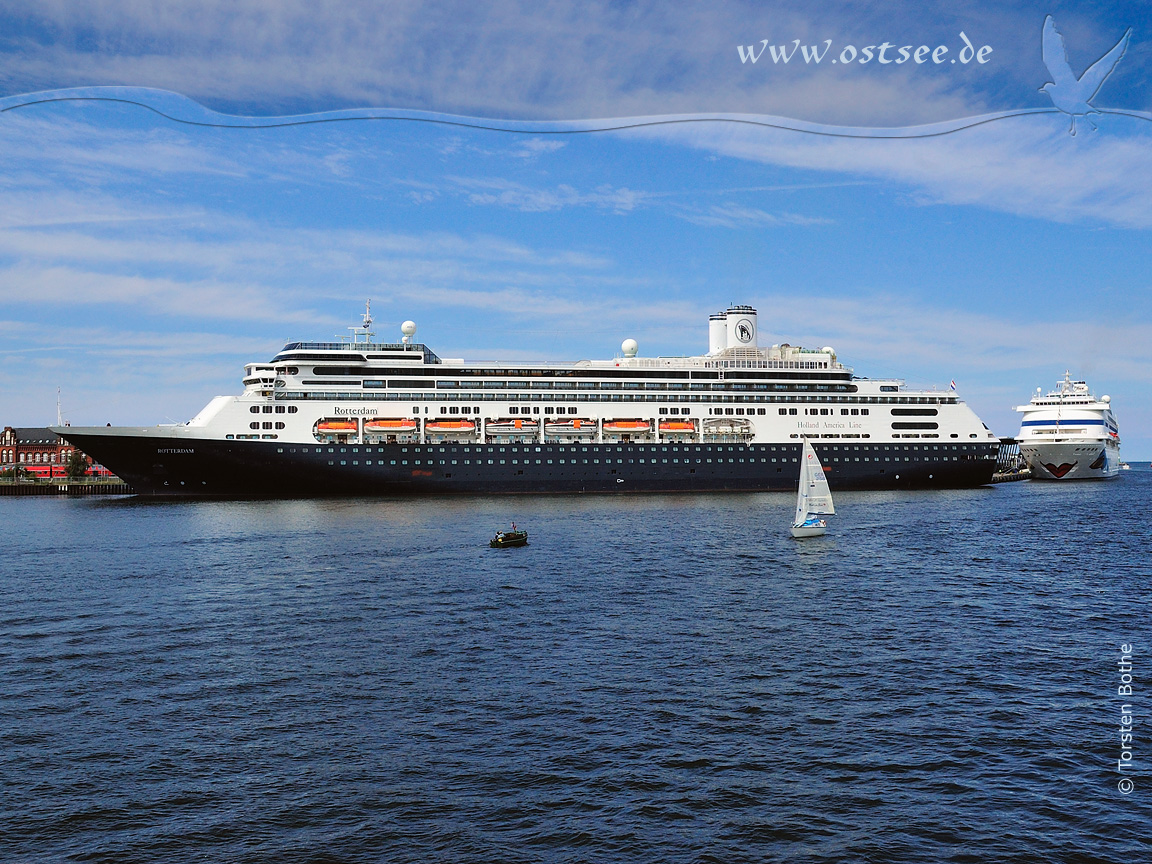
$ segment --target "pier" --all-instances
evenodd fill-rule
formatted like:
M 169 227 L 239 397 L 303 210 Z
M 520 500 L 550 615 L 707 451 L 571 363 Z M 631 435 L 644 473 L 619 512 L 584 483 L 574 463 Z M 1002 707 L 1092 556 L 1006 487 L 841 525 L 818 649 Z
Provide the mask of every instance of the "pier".
M 996 469 L 991 479 L 992 483 L 1012 482 L 1029 479 L 1032 473 L 1020 451 L 1019 442 L 1014 438 L 1000 438 L 1000 446 L 997 457 Z
M 125 482 L 40 481 L 18 481 L 16 482 L 0 482 L 0 496 L 61 496 L 130 495 L 135 494 L 135 490 Z

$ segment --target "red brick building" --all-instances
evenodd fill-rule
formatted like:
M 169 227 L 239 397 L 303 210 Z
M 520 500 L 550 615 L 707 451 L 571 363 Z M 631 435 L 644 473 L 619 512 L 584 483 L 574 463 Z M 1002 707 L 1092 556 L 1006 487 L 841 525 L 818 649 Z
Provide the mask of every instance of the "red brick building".
M 6 426 L 0 434 L 0 470 L 9 470 L 13 468 L 21 468 L 36 476 L 64 476 L 69 458 L 75 449 L 70 443 L 47 428 Z M 93 467 L 93 459 L 85 457 L 89 465 Z M 89 473 L 105 473 L 98 469 Z

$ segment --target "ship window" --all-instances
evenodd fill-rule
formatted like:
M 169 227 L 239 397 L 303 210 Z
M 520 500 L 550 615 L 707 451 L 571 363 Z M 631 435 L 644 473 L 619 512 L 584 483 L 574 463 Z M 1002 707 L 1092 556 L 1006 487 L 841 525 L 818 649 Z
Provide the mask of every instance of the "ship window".
M 233 434 L 227 434 L 226 437 L 226 439 L 231 440 L 235 439 Z
M 288 413 L 293 414 L 297 413 L 298 411 L 298 407 L 296 406 L 288 406 Z
M 788 411 L 789 415 L 796 415 L 797 413 L 797 409 L 795 408 L 789 408 Z
M 250 423 L 250 429 L 259 429 L 260 425 L 258 421 L 253 421 L 255 422 Z
M 279 413 L 281 414 L 286 413 L 286 407 L 284 406 L 275 406 L 275 413 Z
M 263 406 L 262 408 L 262 412 L 265 413 L 272 413 L 273 411 L 273 407 L 271 406 Z
M 275 428 L 278 429 L 284 429 L 287 425 L 283 422 L 276 422 L 275 424 Z
M 260 406 L 253 406 L 251 407 L 250 408 L 250 413 L 260 413 Z

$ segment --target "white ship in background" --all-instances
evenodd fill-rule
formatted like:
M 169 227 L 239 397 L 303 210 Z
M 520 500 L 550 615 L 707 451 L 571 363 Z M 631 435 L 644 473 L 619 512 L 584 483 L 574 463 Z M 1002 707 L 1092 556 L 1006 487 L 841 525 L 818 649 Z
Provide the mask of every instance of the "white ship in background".
M 1044 396 L 1039 389 L 1030 403 L 1016 408 L 1023 416 L 1018 436 L 1021 454 L 1027 461 L 1033 473 L 1033 479 L 1050 480 L 1095 479 L 1116 477 L 1120 469 L 1118 425 L 1112 412 L 1109 395 L 1104 395 L 1097 401 L 1084 381 L 1073 381 L 1067 371 L 1055 390 Z

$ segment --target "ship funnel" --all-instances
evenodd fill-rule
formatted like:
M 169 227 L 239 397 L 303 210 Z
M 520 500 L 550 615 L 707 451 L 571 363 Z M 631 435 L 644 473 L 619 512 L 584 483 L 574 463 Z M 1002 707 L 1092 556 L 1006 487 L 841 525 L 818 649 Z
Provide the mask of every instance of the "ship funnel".
M 731 306 L 725 313 L 727 325 L 727 347 L 747 347 L 754 348 L 758 347 L 757 312 L 752 306 Z
M 725 349 L 728 345 L 726 313 L 717 313 L 709 316 L 709 354 L 715 354 Z

